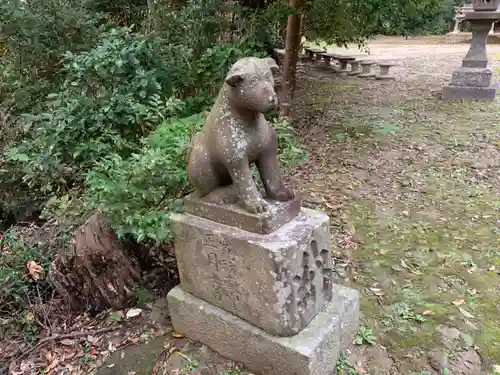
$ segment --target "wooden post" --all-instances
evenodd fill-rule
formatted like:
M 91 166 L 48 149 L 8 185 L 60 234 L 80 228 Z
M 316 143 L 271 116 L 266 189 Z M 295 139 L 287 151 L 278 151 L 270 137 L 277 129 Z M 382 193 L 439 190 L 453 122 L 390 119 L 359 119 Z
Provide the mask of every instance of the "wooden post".
M 286 118 L 289 118 L 291 113 L 291 107 L 296 86 L 296 69 L 298 57 L 298 51 L 301 41 L 300 30 L 301 18 L 298 12 L 300 5 L 300 0 L 290 0 L 289 3 L 290 8 L 294 10 L 296 14 L 288 15 L 285 44 L 285 51 L 282 87 L 282 100 L 284 100 L 281 106 L 281 115 Z

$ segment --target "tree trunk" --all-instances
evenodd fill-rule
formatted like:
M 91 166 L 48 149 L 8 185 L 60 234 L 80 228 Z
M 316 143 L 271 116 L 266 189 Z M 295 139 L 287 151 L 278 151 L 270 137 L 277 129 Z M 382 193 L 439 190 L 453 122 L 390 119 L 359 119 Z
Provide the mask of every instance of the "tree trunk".
M 49 280 L 54 287 L 68 302 L 74 308 L 90 308 L 97 311 L 110 308 L 121 309 L 127 306 L 133 299 L 133 293 L 137 282 L 140 278 L 140 269 L 135 259 L 129 257 L 115 235 L 104 223 L 101 212 L 97 212 L 90 217 L 86 223 L 76 230 L 69 244 L 67 254 L 57 257 L 50 266 Z
M 290 0 L 289 5 L 291 9 L 295 10 L 295 14 L 288 16 L 285 44 L 285 50 L 283 74 L 282 85 L 282 98 L 283 102 L 281 106 L 281 115 L 285 118 L 290 118 L 291 114 L 291 108 L 296 86 L 296 71 L 298 56 L 298 51 L 301 39 L 300 32 L 300 23 L 301 18 L 298 12 L 300 5 L 300 0 Z

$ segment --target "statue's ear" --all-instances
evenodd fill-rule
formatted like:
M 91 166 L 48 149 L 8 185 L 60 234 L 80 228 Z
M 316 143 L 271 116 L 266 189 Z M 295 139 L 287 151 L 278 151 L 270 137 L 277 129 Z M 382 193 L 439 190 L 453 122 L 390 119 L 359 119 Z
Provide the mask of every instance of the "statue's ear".
M 225 81 L 229 86 L 234 87 L 238 86 L 243 80 L 244 79 L 244 75 L 241 73 L 231 73 L 226 77 Z
M 279 68 L 276 62 L 273 58 L 269 57 L 266 57 L 262 59 L 264 63 L 268 66 L 273 74 L 275 74 L 279 72 Z

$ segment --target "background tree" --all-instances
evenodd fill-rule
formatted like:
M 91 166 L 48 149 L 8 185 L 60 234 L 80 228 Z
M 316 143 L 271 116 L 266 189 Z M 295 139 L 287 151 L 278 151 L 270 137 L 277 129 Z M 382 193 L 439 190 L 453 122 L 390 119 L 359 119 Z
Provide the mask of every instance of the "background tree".
M 334 45 L 345 46 L 352 43 L 361 45 L 369 38 L 377 34 L 400 35 L 406 37 L 419 34 L 436 34 L 448 32 L 454 12 L 454 6 L 462 5 L 466 0 L 365 0 L 361 1 L 341 0 L 290 0 L 288 4 L 281 0 L 276 0 L 273 6 L 285 8 L 288 19 L 286 34 L 285 63 L 283 75 L 284 93 L 283 97 L 288 101 L 292 100 L 295 87 L 295 76 L 297 60 L 297 54 L 300 47 L 301 32 L 306 33 L 309 39 L 320 39 Z M 288 115 L 289 104 L 285 102 L 283 114 Z M 305 27 L 299 27 L 302 19 Z

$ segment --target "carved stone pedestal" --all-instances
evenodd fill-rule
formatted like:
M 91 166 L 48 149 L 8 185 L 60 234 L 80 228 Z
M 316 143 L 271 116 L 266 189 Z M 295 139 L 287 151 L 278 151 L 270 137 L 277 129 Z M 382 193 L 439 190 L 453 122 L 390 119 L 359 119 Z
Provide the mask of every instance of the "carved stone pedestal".
M 341 349 L 352 340 L 358 328 L 359 296 L 358 291 L 332 284 L 331 245 L 328 216 L 321 212 L 303 208 L 294 213 L 300 203 L 271 202 L 266 228 L 276 228 L 270 233 L 262 235 L 261 226 L 248 225 L 255 219 L 232 206 L 226 205 L 215 215 L 209 215 L 210 204 L 190 197 L 186 214 L 173 214 L 171 220 L 181 284 L 168 294 L 169 308 L 175 330 L 207 345 L 224 356 L 241 363 L 254 372 L 264 375 L 327 375 L 333 371 Z M 278 217 L 287 217 L 287 223 L 279 222 Z M 203 213 L 203 217 L 192 214 Z
M 179 285 L 168 294 L 168 303 L 174 328 L 191 339 L 203 343 L 223 356 L 244 365 L 251 371 L 259 375 L 332 375 L 342 350 L 350 345 L 358 329 L 359 311 L 359 293 L 351 288 L 334 286 L 335 302 L 329 303 L 301 332 L 291 337 L 282 337 L 271 335 L 249 323 L 186 292 Z
M 487 38 L 492 26 L 492 23 L 500 19 L 500 12 L 496 11 L 474 11 L 467 13 L 465 17 L 472 24 L 472 40 L 470 49 L 462 62 L 462 66 L 452 74 L 451 82 L 443 87 L 442 94 L 442 98 L 450 100 L 458 100 L 462 99 L 471 100 L 494 100 L 496 96 L 498 85 L 491 83 L 492 71 L 488 64 L 487 47 Z
M 450 84 L 443 87 L 443 98 L 453 100 L 465 99 L 474 100 L 494 100 L 496 96 L 498 88 L 498 84 L 491 84 L 492 72 L 490 67 L 483 68 L 461 67 L 453 73 Z

